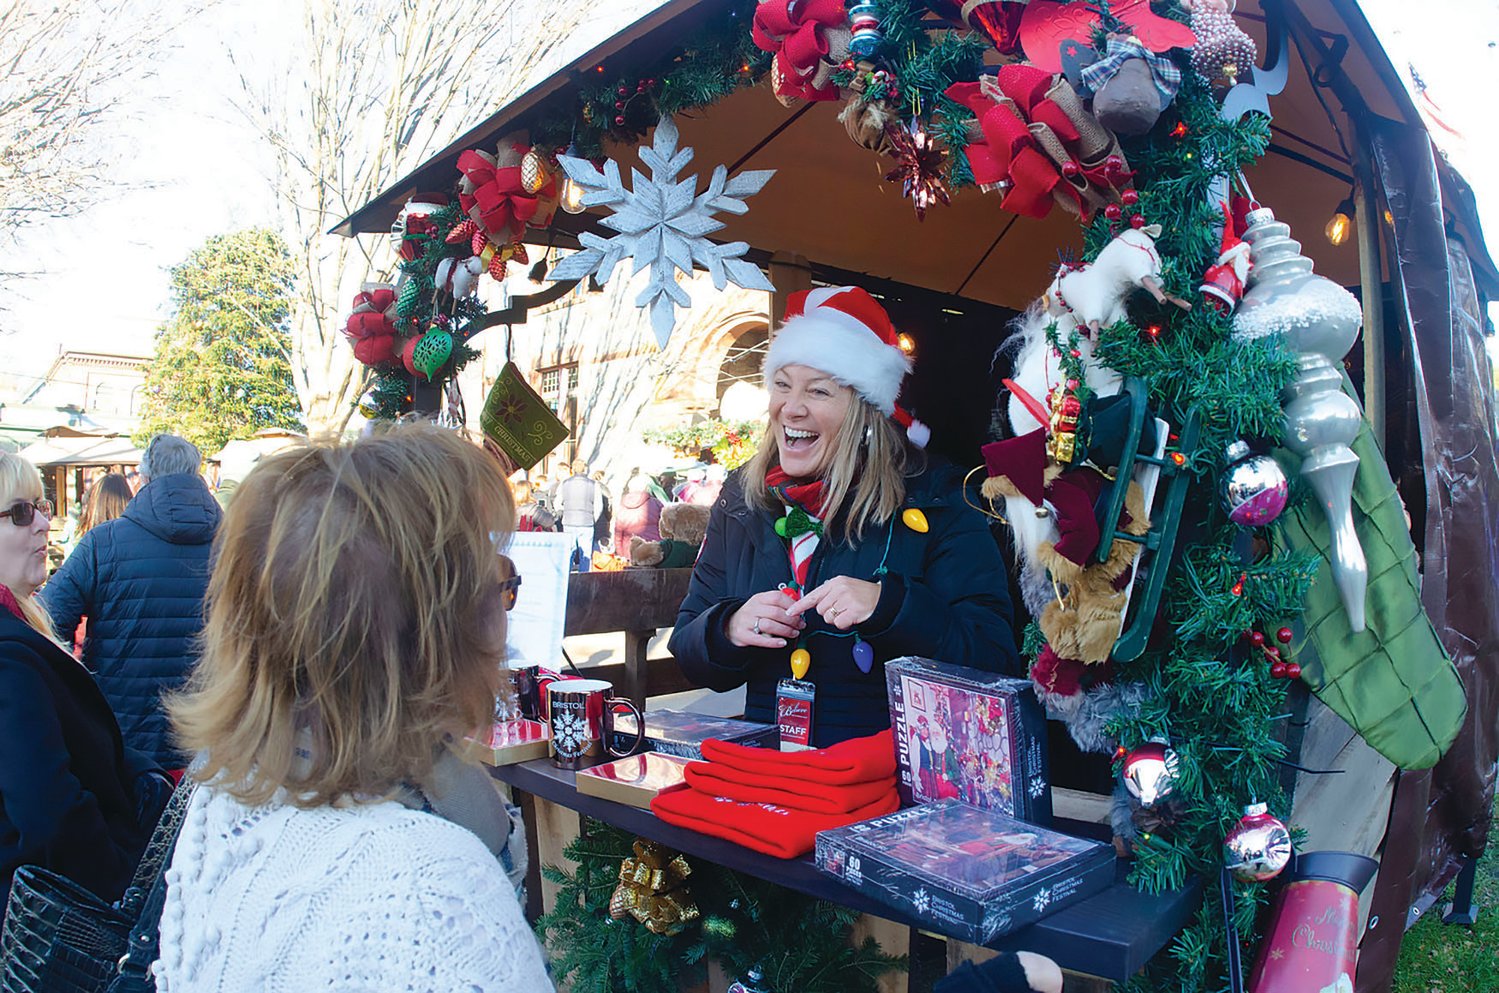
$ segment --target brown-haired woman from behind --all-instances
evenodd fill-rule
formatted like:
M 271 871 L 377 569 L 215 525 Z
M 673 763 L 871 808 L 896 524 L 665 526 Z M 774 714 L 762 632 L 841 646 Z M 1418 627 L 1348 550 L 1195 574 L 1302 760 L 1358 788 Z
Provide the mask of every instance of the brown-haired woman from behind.
M 199 756 L 190 774 L 202 784 L 190 807 L 170 868 L 156 974 L 159 993 L 202 989 L 228 993 L 321 989 L 551 991 L 542 959 L 500 860 L 511 821 L 483 770 L 460 763 L 443 744 L 488 727 L 504 671 L 505 610 L 514 602 L 518 578 L 496 547 L 516 526 L 509 486 L 493 458 L 449 431 L 415 425 L 336 447 L 310 447 L 263 459 L 241 484 L 221 526 L 207 599 L 202 658 L 186 690 L 167 704 L 183 748 Z
M 94 482 L 79 521 L 78 538 L 99 524 L 120 517 L 134 495 L 125 477 L 118 473 L 109 472 Z

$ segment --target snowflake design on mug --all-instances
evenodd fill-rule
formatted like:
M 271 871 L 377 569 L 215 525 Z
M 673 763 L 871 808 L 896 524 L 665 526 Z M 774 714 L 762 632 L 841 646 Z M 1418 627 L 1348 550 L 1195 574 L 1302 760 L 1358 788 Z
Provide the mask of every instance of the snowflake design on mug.
M 558 751 L 569 757 L 580 754 L 588 738 L 586 722 L 579 715 L 572 713 L 564 713 L 558 715 L 553 723 L 554 741 Z

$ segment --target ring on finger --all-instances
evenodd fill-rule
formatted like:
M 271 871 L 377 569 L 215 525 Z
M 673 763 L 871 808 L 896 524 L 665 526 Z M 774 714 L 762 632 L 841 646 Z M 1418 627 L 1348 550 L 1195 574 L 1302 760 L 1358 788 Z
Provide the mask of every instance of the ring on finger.
M 829 617 L 834 618 L 841 612 L 843 608 L 839 607 L 833 607 L 829 612 Z
M 759 636 L 762 634 L 760 626 L 760 620 L 758 617 L 754 622 L 752 629 L 753 634 Z

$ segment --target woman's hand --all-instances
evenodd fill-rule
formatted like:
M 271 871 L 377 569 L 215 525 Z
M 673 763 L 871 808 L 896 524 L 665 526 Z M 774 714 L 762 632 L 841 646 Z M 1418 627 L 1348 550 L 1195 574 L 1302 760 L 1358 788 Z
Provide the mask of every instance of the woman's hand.
M 799 636 L 806 622 L 801 618 L 790 614 L 788 610 L 794 603 L 782 590 L 771 590 L 754 595 L 729 617 L 725 627 L 730 642 L 739 647 L 777 648 L 786 646 L 789 639 Z
M 881 584 L 839 575 L 824 582 L 790 606 L 788 614 L 799 621 L 807 610 L 815 609 L 826 622 L 840 630 L 848 630 L 869 619 L 878 604 L 881 592 Z

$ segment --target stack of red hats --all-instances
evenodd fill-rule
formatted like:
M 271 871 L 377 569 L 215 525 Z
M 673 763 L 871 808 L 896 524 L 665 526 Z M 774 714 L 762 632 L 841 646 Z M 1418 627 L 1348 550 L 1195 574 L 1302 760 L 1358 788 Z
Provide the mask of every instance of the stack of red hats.
M 688 765 L 685 772 L 688 788 L 658 795 L 650 807 L 662 821 L 734 842 L 757 851 L 783 858 L 796 858 L 813 850 L 817 832 L 890 813 L 900 808 L 895 786 L 896 764 L 891 731 L 854 739 L 820 750 L 785 752 L 708 740 L 702 746 L 705 761 Z

